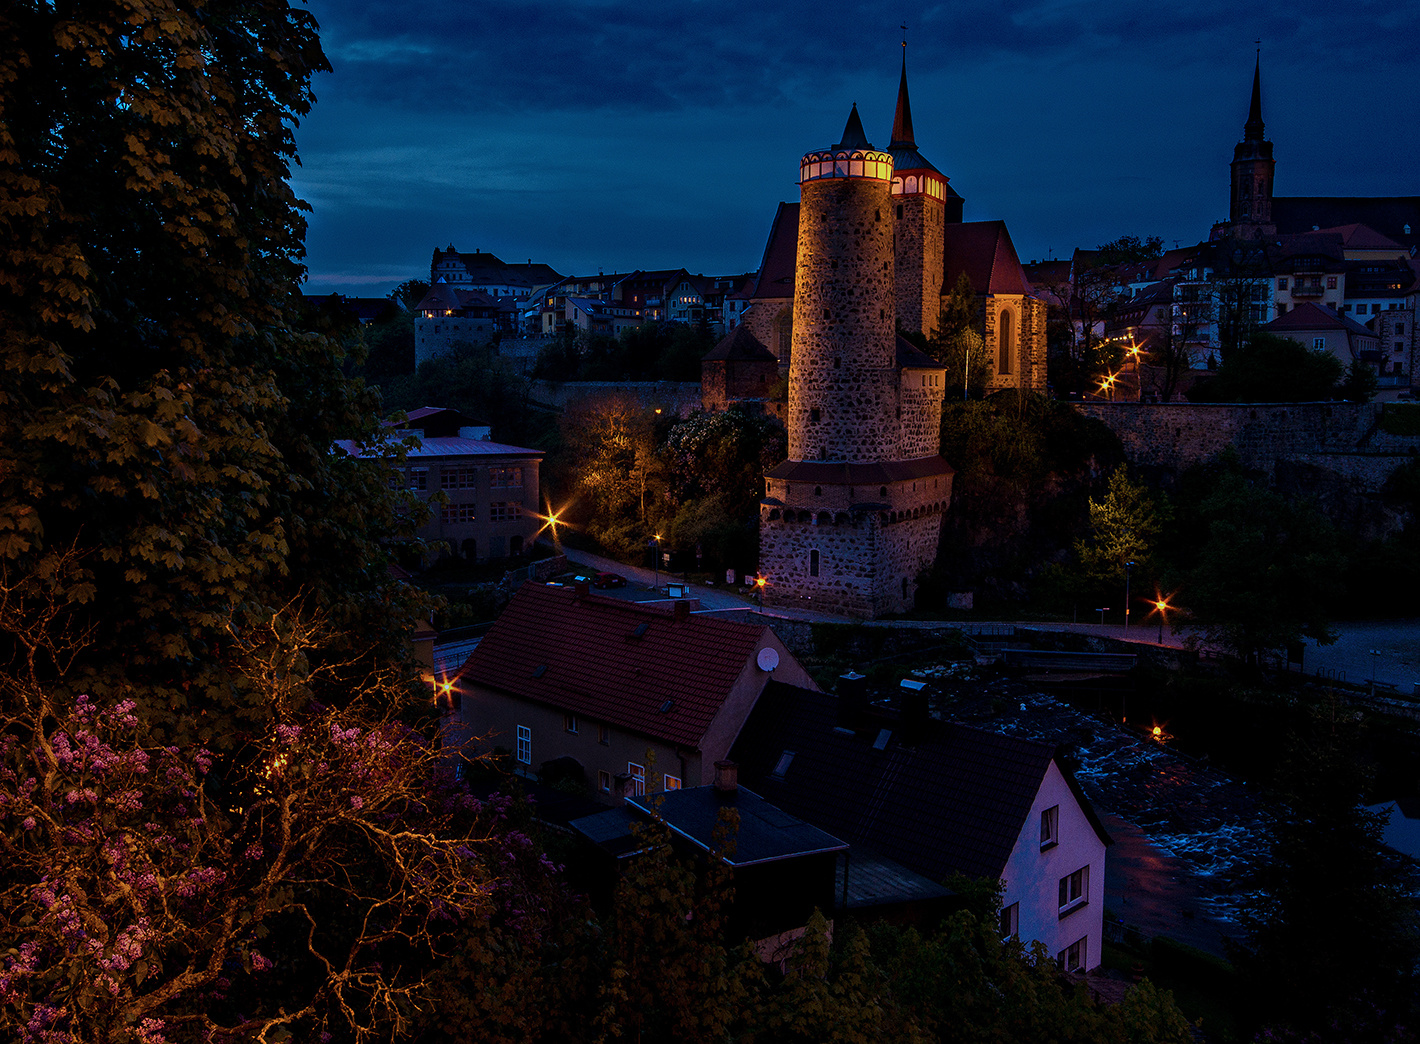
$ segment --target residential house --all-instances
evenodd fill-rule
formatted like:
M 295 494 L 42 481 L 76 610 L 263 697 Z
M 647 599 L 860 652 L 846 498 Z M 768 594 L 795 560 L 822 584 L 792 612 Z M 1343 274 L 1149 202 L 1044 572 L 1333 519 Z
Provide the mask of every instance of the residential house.
M 559 281 L 562 277 L 546 264 L 534 264 L 530 258 L 526 264 L 506 263 L 494 255 L 477 250 L 472 253 L 459 253 L 451 243 L 446 250 L 435 249 L 430 266 L 430 286 L 441 281 L 453 287 L 479 290 L 495 298 L 505 297 L 527 300 L 535 287 Z
M 391 475 L 391 483 L 401 485 L 430 506 L 431 518 L 417 530 L 417 536 L 451 554 L 475 561 L 520 554 L 529 549 L 542 523 L 540 516 L 539 468 L 544 452 L 488 441 L 489 429 L 472 425 L 467 417 L 451 409 L 425 407 L 410 412 L 403 426 L 388 425 L 390 443 L 404 443 L 406 458 L 401 470 Z M 347 439 L 336 443 L 352 456 L 389 458 L 389 447 L 363 447 Z
M 829 916 L 837 905 L 836 866 L 850 847 L 838 838 L 770 804 L 752 790 L 738 785 L 734 763 L 720 762 L 714 784 L 625 799 L 624 805 L 572 821 L 570 826 L 620 864 L 635 858 L 645 847 L 648 830 L 663 824 L 678 847 L 702 861 L 718 858 L 730 874 L 733 896 L 728 911 L 727 936 L 757 940 L 761 958 L 777 958 L 783 946 L 798 936 L 816 908 Z
M 954 874 L 1002 881 L 1001 934 L 1041 941 L 1067 970 L 1089 970 L 1101 962 L 1105 849 L 1111 840 L 1074 779 L 1061 767 L 1051 746 L 929 718 L 924 690 L 914 690 L 901 716 L 867 707 L 860 675 L 841 679 L 838 697 L 776 681 L 769 684 L 732 751 L 742 781 L 773 804 L 851 844 L 853 852 L 877 853 L 939 883 Z
M 779 382 L 778 358 L 755 337 L 747 327 L 739 326 L 727 335 L 703 357 L 701 382 L 702 408 L 708 412 L 723 410 L 734 404 L 743 404 L 758 412 L 773 411 L 769 404 Z
M 706 304 L 697 281 L 704 277 L 692 277 L 684 268 L 674 270 L 636 271 L 625 277 L 612 288 L 611 297 L 613 301 L 639 309 L 647 320 L 687 323 L 698 323 L 707 319 Z
M 1342 314 L 1309 302 L 1304 302 L 1262 327 L 1262 331 L 1297 340 L 1311 349 L 1330 351 L 1346 368 L 1358 360 L 1375 367 L 1379 375 L 1382 368 L 1388 366 L 1388 360 L 1382 356 L 1377 332 Z
M 415 365 L 448 353 L 460 344 L 484 345 L 503 335 L 516 333 L 518 309 L 512 298 L 495 298 L 483 290 L 451 286 L 439 279 L 415 307 Z
M 813 689 L 813 680 L 766 625 L 734 622 L 693 611 L 685 600 L 666 609 L 591 594 L 586 588 L 524 583 L 457 675 L 454 693 L 460 701 L 455 720 L 461 735 L 472 737 L 478 750 L 507 749 L 519 774 L 534 775 L 547 763 L 569 757 L 581 766 L 588 782 L 607 803 L 615 801 L 619 787 L 635 795 L 712 783 L 715 762 L 724 759 L 771 676 Z

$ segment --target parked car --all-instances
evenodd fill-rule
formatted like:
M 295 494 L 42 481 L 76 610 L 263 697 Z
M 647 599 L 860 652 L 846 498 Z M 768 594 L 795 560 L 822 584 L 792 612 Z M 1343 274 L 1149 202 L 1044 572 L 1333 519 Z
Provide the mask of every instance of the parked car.
M 558 574 L 545 582 L 550 586 L 570 586 L 580 583 L 591 583 L 593 579 L 590 575 L 573 572 Z
M 610 572 L 598 572 L 593 580 L 593 586 L 600 589 L 614 588 L 618 588 L 626 586 L 626 582 L 625 578 L 618 574 Z

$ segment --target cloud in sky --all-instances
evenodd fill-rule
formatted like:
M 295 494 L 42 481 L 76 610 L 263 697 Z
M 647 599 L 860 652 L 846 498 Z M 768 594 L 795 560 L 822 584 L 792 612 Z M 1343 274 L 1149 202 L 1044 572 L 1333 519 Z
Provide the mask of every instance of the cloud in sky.
M 302 156 L 295 187 L 313 206 L 308 246 L 312 288 L 373 292 L 425 271 L 434 246 L 478 247 L 510 260 L 534 258 L 565 272 L 683 266 L 724 274 L 756 268 L 776 202 L 798 198 L 794 179 L 801 152 L 835 140 L 852 101 L 858 103 L 871 139 L 886 145 L 896 90 L 902 8 L 873 0 L 843 6 L 775 0 L 748 5 L 716 0 L 639 4 L 594 0 L 486 0 L 476 5 L 434 0 L 412 7 L 383 0 L 311 0 L 335 72 L 316 81 L 318 105 L 297 134 Z M 1022 256 L 1058 255 L 1129 233 L 1196 241 L 1226 209 L 1227 164 L 1246 113 L 1254 39 L 1263 39 L 1265 117 L 1278 155 L 1279 194 L 1413 194 L 1420 133 L 1408 117 L 1412 71 L 1403 42 L 1420 34 L 1420 8 L 1366 0 L 1341 6 L 1312 0 L 1247 5 L 1204 0 L 1183 7 L 1130 0 L 965 1 L 924 7 L 909 19 L 909 73 L 918 143 L 967 199 L 966 218 L 1006 218 Z

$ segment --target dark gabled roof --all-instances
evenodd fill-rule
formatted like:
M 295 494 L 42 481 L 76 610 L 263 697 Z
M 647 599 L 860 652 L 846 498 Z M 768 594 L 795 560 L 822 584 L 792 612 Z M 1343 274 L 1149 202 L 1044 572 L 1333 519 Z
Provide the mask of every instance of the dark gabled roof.
M 895 341 L 897 369 L 926 369 L 945 370 L 944 365 L 922 351 L 898 334 Z
M 1333 229 L 1352 224 L 1363 224 L 1401 245 L 1408 251 L 1414 251 L 1420 243 L 1420 196 L 1396 197 L 1274 197 L 1272 204 L 1272 219 L 1280 234 L 1307 232 L 1316 229 Z
M 1374 338 L 1376 333 L 1348 316 L 1317 305 L 1311 302 L 1300 302 L 1287 312 L 1261 327 L 1265 331 L 1274 332 L 1297 331 L 1344 330 L 1349 333 Z
M 1352 223 L 1332 229 L 1320 229 L 1319 233 L 1335 233 L 1341 237 L 1344 250 L 1380 250 L 1393 251 L 1396 258 L 1406 252 L 1400 244 L 1368 226 L 1358 223 Z
M 766 477 L 798 482 L 837 485 L 862 486 L 867 496 L 870 487 L 905 481 L 952 475 L 955 471 L 940 455 L 912 460 L 859 463 L 801 461 L 786 460 L 767 473 Z
M 996 221 L 948 223 L 945 228 L 944 245 L 944 274 L 943 291 L 949 293 L 953 290 L 961 273 L 965 271 L 977 294 L 1030 294 L 1031 290 L 1004 222 Z
M 678 622 L 670 612 L 529 581 L 522 585 L 459 673 L 460 680 L 601 721 L 650 737 L 696 749 L 742 671 L 750 664 L 767 628 L 693 614 Z
M 866 136 L 864 128 L 855 103 L 853 103 L 840 141 L 832 147 L 836 149 L 868 149 L 872 147 Z
M 865 845 L 939 882 L 955 871 L 974 877 L 1001 877 L 1055 754 L 1053 747 L 950 723 L 931 722 L 915 744 L 904 744 L 897 722 L 882 719 L 855 735 L 836 729 L 837 698 L 770 681 L 743 729 L 730 757 L 740 763 L 739 775 L 770 801 L 856 846 Z M 1104 843 L 1110 841 L 1087 802 L 1079 800 Z M 893 730 L 883 749 L 874 749 L 880 726 Z M 784 754 L 794 752 L 785 769 Z
M 733 808 L 738 814 L 739 822 L 732 851 L 727 849 L 722 856 L 727 864 L 738 867 L 815 854 L 845 851 L 849 846 L 843 841 L 764 800 L 760 795 L 742 786 L 730 792 L 719 791 L 713 785 L 657 793 L 652 797 L 628 798 L 627 805 L 650 818 L 659 818 L 675 833 L 689 840 L 708 853 L 719 847 L 715 836 L 721 808 Z
M 753 299 L 776 298 L 793 298 L 795 282 L 800 203 L 780 202 L 773 221 L 757 277 L 747 296 Z
M 724 338 L 703 357 L 702 361 L 747 361 L 778 362 L 777 357 L 752 334 L 746 326 L 742 324 Z

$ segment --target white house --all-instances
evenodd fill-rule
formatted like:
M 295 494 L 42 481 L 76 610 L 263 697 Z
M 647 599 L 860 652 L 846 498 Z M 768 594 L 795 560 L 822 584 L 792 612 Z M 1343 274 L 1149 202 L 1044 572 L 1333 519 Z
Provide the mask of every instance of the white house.
M 1056 762 L 1054 747 L 928 718 L 924 691 L 909 692 L 900 716 L 867 706 L 855 676 L 844 677 L 837 697 L 771 681 L 732 751 L 741 778 L 774 805 L 850 843 L 853 851 L 886 858 L 933 881 L 944 882 L 954 873 L 1003 881 L 1002 933 L 1041 941 L 1065 970 L 1089 970 L 1101 963 L 1105 853 L 1110 839 L 1078 785 Z

